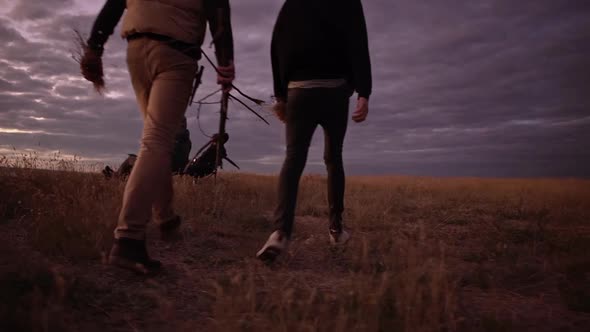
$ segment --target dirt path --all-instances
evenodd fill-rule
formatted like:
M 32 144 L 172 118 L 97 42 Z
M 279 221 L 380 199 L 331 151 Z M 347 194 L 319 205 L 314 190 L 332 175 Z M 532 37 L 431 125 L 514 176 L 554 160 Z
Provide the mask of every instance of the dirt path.
M 71 262 L 59 257 L 47 258 L 30 248 L 27 242 L 25 229 L 15 222 L 0 225 L 0 240 L 8 248 L 31 261 L 43 261 L 67 280 L 69 301 L 73 303 L 73 312 L 66 312 L 69 322 L 74 324 L 73 330 L 98 331 L 163 331 L 194 330 L 195 326 L 203 327 L 203 332 L 213 328 L 211 308 L 215 301 L 215 284 L 231 276 L 233 271 L 246 271 L 253 268 L 277 278 L 299 276 L 306 279 L 316 287 L 329 288 L 335 278 L 346 271 L 336 252 L 330 250 L 325 221 L 310 216 L 297 219 L 297 234 L 290 246 L 290 253 L 271 267 L 264 266 L 254 258 L 256 252 L 266 239 L 267 233 L 239 233 L 217 226 L 199 229 L 189 223 L 184 226 L 180 236 L 173 240 L 162 240 L 153 226 L 148 233 L 149 249 L 151 254 L 163 261 L 164 269 L 157 276 L 141 277 L 127 271 L 113 268 L 98 261 Z
M 298 289 L 316 289 L 326 294 L 343 292 L 342 280 L 355 268 L 350 256 L 339 250 L 358 250 L 363 233 L 359 231 L 349 248 L 333 250 L 329 247 L 325 220 L 309 216 L 297 217 L 295 235 L 289 253 L 270 268 L 260 263 L 253 257 L 272 229 L 267 217 L 253 222 L 255 229 L 250 232 L 232 229 L 223 225 L 204 225 L 194 221 L 186 221 L 178 239 L 163 241 L 153 225 L 148 232 L 150 253 L 164 262 L 164 270 L 158 275 L 146 278 L 104 265 L 100 260 L 71 262 L 61 257 L 46 257 L 29 246 L 24 224 L 15 222 L 0 224 L 0 241 L 6 249 L 1 251 L 0 269 L 5 269 L 22 258 L 25 263 L 44 264 L 65 280 L 66 305 L 51 308 L 47 313 L 63 316 L 64 324 L 75 331 L 196 331 L 228 330 L 226 320 L 240 317 L 224 316 L 224 308 L 242 305 L 248 292 L 273 291 L 280 295 L 291 290 L 292 280 L 296 280 Z M 456 243 L 449 241 L 447 248 L 447 266 L 457 278 L 457 328 L 467 321 L 461 330 L 469 331 L 471 322 L 478 322 L 477 328 L 489 331 L 586 331 L 590 323 L 590 314 L 568 310 L 564 305 L 559 292 L 559 276 L 540 275 L 540 262 L 522 262 L 515 266 L 532 269 L 524 271 L 505 271 L 506 275 L 520 278 L 503 287 L 485 285 L 504 268 L 493 261 L 480 262 L 470 257 L 470 245 L 477 249 L 477 244 L 460 235 L 468 230 L 462 226 L 447 225 L 441 228 L 441 232 L 453 233 Z M 224 286 L 243 279 L 232 293 L 225 293 Z M 247 281 L 250 275 L 257 280 L 250 286 Z M 249 330 L 231 325 L 231 329 Z

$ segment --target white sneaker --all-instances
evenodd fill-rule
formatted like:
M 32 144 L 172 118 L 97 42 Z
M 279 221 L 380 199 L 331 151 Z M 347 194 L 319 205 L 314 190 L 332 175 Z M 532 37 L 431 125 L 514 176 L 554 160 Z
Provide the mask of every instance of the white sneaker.
M 346 230 L 342 230 L 341 232 L 330 230 L 329 235 L 331 244 L 334 245 L 342 245 L 346 243 L 350 239 L 350 235 Z
M 271 234 L 265 244 L 258 252 L 256 256 L 259 259 L 266 262 L 271 262 L 275 260 L 278 255 L 287 250 L 289 242 L 288 238 L 281 231 L 277 230 Z

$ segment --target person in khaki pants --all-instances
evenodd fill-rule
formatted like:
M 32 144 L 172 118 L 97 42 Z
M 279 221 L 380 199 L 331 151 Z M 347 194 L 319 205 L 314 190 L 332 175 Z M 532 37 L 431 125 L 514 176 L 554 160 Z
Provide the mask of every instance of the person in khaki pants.
M 181 128 L 201 54 L 201 49 L 208 22 L 214 39 L 219 70 L 218 83 L 228 90 L 234 78 L 232 29 L 231 25 L 229 0 L 108 0 L 97 17 L 80 64 L 83 75 L 89 80 L 95 82 L 98 73 L 102 73 L 102 61 L 103 47 L 124 13 L 121 31 L 122 37 L 128 40 L 127 61 L 131 81 L 143 119 L 143 129 L 139 154 L 126 186 L 117 226 L 114 233 L 115 241 L 109 255 L 109 264 L 146 274 L 161 268 L 161 263 L 148 255 L 146 247 L 146 226 L 152 217 L 159 222 L 161 231 L 168 232 L 178 228 L 181 220 L 172 207 L 173 192 L 171 169 L 175 138 Z

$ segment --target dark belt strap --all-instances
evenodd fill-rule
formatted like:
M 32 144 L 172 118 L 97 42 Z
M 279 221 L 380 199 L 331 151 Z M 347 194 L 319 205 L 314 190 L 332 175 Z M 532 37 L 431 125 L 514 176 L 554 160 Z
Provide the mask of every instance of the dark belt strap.
M 177 50 L 197 60 L 201 58 L 201 50 L 199 46 L 195 44 L 186 43 L 167 36 L 154 33 L 146 32 L 140 33 L 135 33 L 126 37 L 127 40 L 130 41 L 143 38 L 160 41 Z

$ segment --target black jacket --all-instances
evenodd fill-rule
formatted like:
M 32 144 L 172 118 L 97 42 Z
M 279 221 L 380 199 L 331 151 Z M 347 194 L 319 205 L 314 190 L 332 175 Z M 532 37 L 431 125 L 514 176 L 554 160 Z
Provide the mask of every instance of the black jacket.
M 314 79 L 325 79 L 344 78 L 358 93 L 360 97 L 369 97 L 372 89 L 371 67 L 366 26 L 361 0 L 287 0 L 280 12 L 273 32 L 271 52 L 275 97 L 286 100 L 289 81 L 296 81 Z

